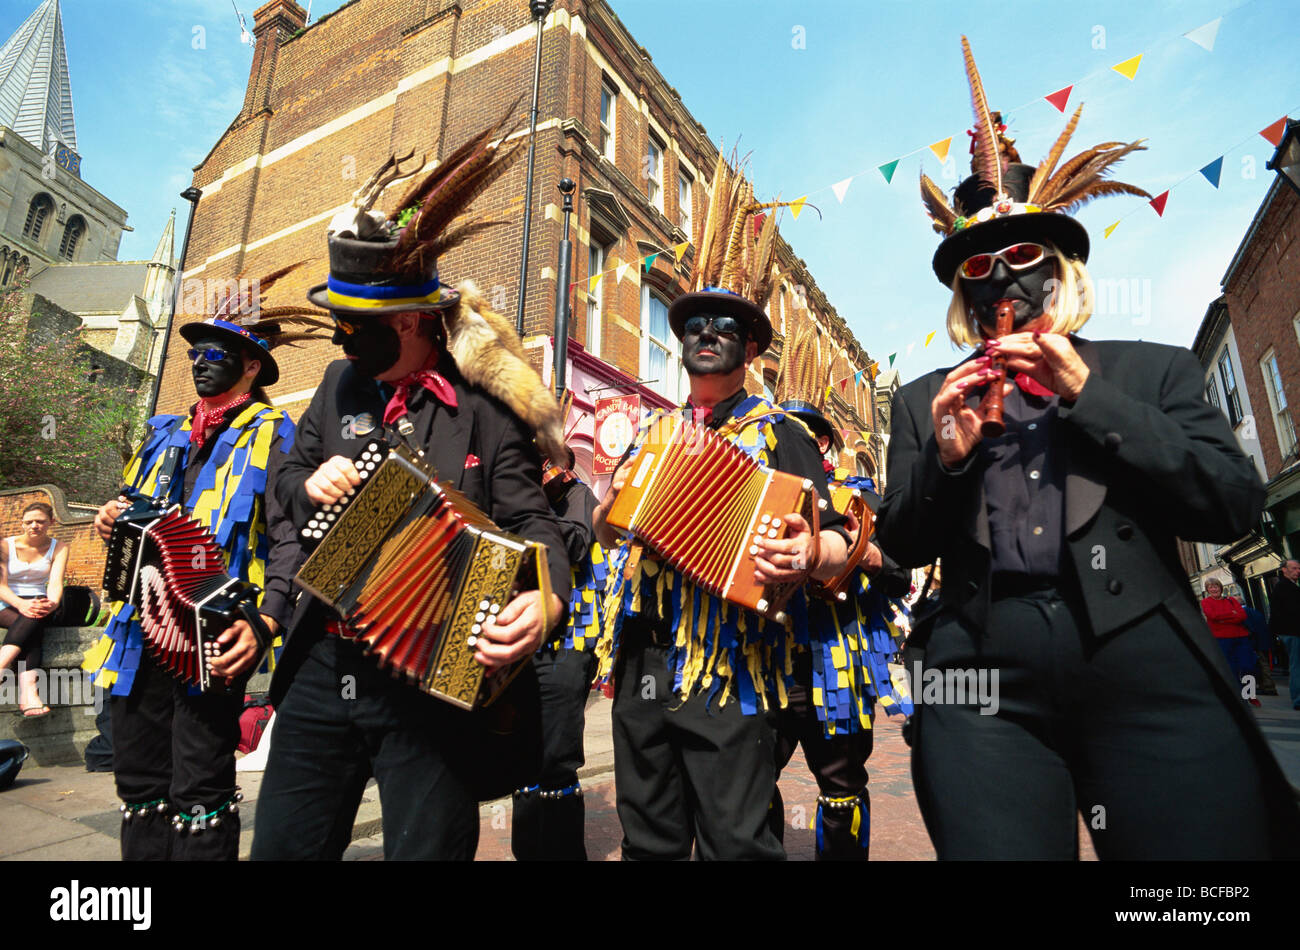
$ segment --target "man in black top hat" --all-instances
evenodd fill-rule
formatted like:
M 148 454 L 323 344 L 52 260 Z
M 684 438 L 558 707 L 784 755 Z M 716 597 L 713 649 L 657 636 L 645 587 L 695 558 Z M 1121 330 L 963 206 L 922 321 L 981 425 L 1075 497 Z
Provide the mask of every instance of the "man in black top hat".
M 361 482 L 353 463 L 361 437 L 388 434 L 421 450 L 440 474 L 502 528 L 547 546 L 552 591 L 568 590 L 569 568 L 563 537 L 543 495 L 535 433 L 548 451 L 561 444 L 558 407 L 524 359 L 514 329 L 488 310 L 469 284 L 454 292 L 439 283 L 435 259 L 450 218 L 435 219 L 427 194 L 442 199 L 436 214 L 458 214 L 463 204 L 446 198 L 464 191 L 461 162 L 449 156 L 402 201 L 403 223 L 368 209 L 387 182 L 378 174 L 356 205 L 330 224 L 330 279 L 309 293 L 311 301 L 332 311 L 345 359 L 331 363 L 300 423 L 298 440 L 275 489 L 290 519 L 300 529 L 322 505 L 336 502 Z M 339 859 L 346 847 L 364 786 L 372 775 L 379 781 L 386 859 L 472 859 L 479 838 L 478 799 L 491 754 L 475 744 L 483 729 L 478 714 L 463 711 L 391 676 L 340 630 L 340 618 L 315 597 L 304 593 L 295 610 L 270 695 L 277 708 L 275 735 L 259 797 L 254 859 Z M 535 589 L 512 598 L 477 639 L 476 660 L 496 668 L 529 656 L 564 613 L 564 603 L 553 593 L 546 602 Z M 495 146 L 478 137 L 478 168 L 503 161 Z

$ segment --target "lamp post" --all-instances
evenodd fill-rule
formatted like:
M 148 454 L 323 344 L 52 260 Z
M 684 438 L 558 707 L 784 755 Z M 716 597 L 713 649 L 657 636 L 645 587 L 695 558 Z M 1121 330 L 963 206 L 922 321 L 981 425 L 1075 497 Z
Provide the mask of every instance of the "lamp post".
M 524 319 L 528 266 L 530 228 L 533 196 L 533 181 L 535 161 L 535 134 L 538 115 L 538 104 L 544 19 L 550 10 L 553 0 L 531 0 L 530 9 L 537 23 L 535 50 L 535 63 L 529 131 L 529 143 L 526 182 L 526 198 L 524 214 L 521 262 L 516 324 L 517 332 L 522 339 L 524 333 Z
M 182 297 L 182 289 L 184 269 L 191 237 L 193 220 L 198 202 L 201 196 L 201 190 L 192 185 L 179 194 L 190 203 L 190 207 L 180 257 L 175 275 L 171 307 L 163 335 L 164 357 L 166 346 L 169 341 L 175 315 L 179 308 Z M 161 385 L 162 375 L 162 366 L 160 362 L 153 386 L 145 419 L 154 416 Z
M 1289 119 L 1282 138 L 1272 158 L 1266 165 L 1268 169 L 1277 171 L 1282 179 L 1300 196 L 1300 121 Z
M 563 236 L 559 246 L 559 254 L 557 268 L 557 291 L 554 324 L 554 361 L 553 376 L 557 400 L 562 400 L 566 385 L 569 308 L 569 277 L 571 266 L 571 252 L 572 246 L 569 236 L 570 217 L 573 210 L 573 195 L 576 187 L 574 182 L 566 176 L 557 186 L 563 196 Z

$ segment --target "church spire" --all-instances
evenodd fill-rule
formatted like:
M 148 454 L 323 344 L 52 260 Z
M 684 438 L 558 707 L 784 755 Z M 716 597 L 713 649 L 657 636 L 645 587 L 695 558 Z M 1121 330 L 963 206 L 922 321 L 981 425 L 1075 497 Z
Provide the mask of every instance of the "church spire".
M 172 268 L 175 262 L 174 249 L 174 237 L 176 210 L 172 208 L 169 219 L 159 240 L 150 263 L 155 264 L 160 264 L 168 268 Z
M 0 48 L 0 125 L 11 128 L 44 154 L 61 144 L 75 153 L 76 139 L 70 82 L 58 0 L 43 0 L 38 7 Z

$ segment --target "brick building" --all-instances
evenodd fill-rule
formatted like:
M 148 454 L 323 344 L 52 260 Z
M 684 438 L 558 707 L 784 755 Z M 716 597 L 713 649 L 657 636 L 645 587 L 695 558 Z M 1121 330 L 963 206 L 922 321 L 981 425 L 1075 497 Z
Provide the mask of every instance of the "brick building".
M 1264 607 L 1269 579 L 1285 558 L 1300 558 L 1300 455 L 1293 402 L 1300 398 L 1300 243 L 1300 195 L 1279 175 L 1273 182 L 1222 278 L 1223 295 L 1212 303 L 1199 330 L 1194 348 L 1206 369 L 1206 399 L 1226 413 L 1243 450 L 1253 457 L 1267 488 L 1264 518 L 1253 531 L 1229 546 L 1181 545 L 1184 564 L 1192 578 L 1228 571 L 1249 602 Z
M 524 0 L 354 0 L 307 28 L 305 10 L 292 0 L 271 0 L 254 13 L 255 47 L 243 109 L 193 174 L 201 193 L 185 268 L 185 304 L 176 325 L 204 317 L 196 301 L 234 276 L 253 278 L 298 259 L 318 259 L 285 280 L 276 295 L 297 299 L 326 273 L 324 227 L 366 177 L 392 153 L 426 153 L 431 164 L 525 96 L 517 112 L 523 122 L 532 82 L 536 25 Z M 644 405 L 675 403 L 684 397 L 679 345 L 667 329 L 666 304 L 685 290 L 692 249 L 679 258 L 670 249 L 693 238 L 693 225 L 706 208 L 717 147 L 604 0 L 560 0 L 545 21 L 524 343 L 549 380 L 561 221 L 558 182 L 566 176 L 578 184 L 572 234 L 570 387 L 575 393 L 571 440 L 584 475 L 590 472 L 594 399 L 602 393 L 641 392 Z M 789 245 L 781 244 L 777 260 L 783 279 L 770 307 L 776 335 L 772 348 L 751 366 L 747 384 L 752 393 L 771 389 L 783 341 L 796 329 L 796 299 L 803 298 L 836 352 L 828 411 L 843 430 L 876 430 L 873 392 L 867 355 Z M 444 280 L 474 279 L 497 310 L 513 317 L 518 290 L 526 167 L 522 160 L 475 203 L 475 215 L 504 221 L 438 262 Z M 334 349 L 323 341 L 287 354 L 272 397 L 296 416 L 305 407 Z M 193 398 L 183 358 L 165 360 L 159 410 L 168 412 Z M 879 439 L 858 440 L 858 467 L 875 475 L 884 460 Z M 608 270 L 593 291 L 588 277 Z

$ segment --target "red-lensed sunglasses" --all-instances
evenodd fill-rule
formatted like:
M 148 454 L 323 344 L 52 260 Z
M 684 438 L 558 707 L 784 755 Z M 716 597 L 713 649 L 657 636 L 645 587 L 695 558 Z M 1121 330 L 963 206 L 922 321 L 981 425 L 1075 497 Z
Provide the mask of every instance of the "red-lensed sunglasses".
M 1033 266 L 1044 259 L 1047 249 L 1041 244 L 1029 242 L 1012 245 L 995 253 L 984 253 L 971 256 L 960 265 L 961 276 L 970 279 L 983 279 L 991 273 L 995 261 L 1000 260 L 1013 270 L 1020 270 Z

